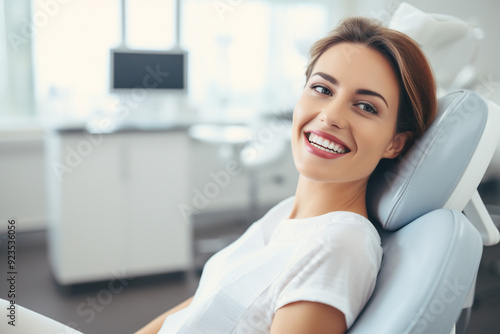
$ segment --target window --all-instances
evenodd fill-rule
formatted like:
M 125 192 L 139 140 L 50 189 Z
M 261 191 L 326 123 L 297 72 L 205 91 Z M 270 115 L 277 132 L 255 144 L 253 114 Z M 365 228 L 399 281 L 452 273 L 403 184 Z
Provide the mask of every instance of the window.
M 328 8 L 321 2 L 293 1 L 218 1 L 182 0 L 180 12 L 180 46 L 188 52 L 188 94 L 177 98 L 189 98 L 189 104 L 203 116 L 247 118 L 257 113 L 292 107 L 304 84 L 304 73 L 309 45 L 327 30 Z M 36 78 L 36 95 L 42 114 L 54 116 L 59 120 L 84 120 L 100 109 L 110 108 L 110 101 L 118 97 L 109 93 L 109 49 L 121 46 L 121 0 L 85 0 L 61 1 L 34 0 L 33 12 L 41 18 L 44 14 L 48 19 L 38 31 L 34 41 Z M 174 0 L 127 0 L 126 43 L 129 48 L 136 49 L 167 50 L 175 46 L 176 9 Z M 141 110 L 165 105 L 162 99 L 169 99 L 173 94 L 149 94 L 162 101 L 153 103 L 141 103 Z M 217 7 L 217 3 L 223 3 L 227 7 Z
M 321 4 L 299 2 L 245 1 L 210 1 L 188 0 L 183 2 L 182 15 L 182 46 L 189 50 L 190 64 L 189 71 L 190 97 L 204 114 L 231 117 L 248 117 L 256 113 L 292 107 L 304 84 L 304 73 L 310 45 L 318 36 L 326 33 L 327 9 Z
M 0 0 L 0 73 L 0 119 L 25 118 L 35 115 L 34 107 L 33 86 L 32 55 L 32 40 L 36 32 L 35 18 L 31 14 L 30 0 L 8 1 L 4 1 Z
M 36 40 L 37 97 L 44 115 L 60 121 L 84 121 L 95 113 L 104 112 L 112 112 L 113 106 L 124 97 L 109 93 L 110 89 L 109 79 L 110 75 L 109 63 L 110 49 L 122 46 L 122 33 L 121 0 L 75 0 L 60 6 L 49 22 L 39 33 Z M 127 0 L 126 33 L 126 46 L 135 49 L 166 50 L 174 45 L 174 33 L 173 28 L 175 21 L 174 0 Z M 43 9 L 47 2 L 46 0 L 35 0 L 36 8 Z M 141 108 L 147 108 L 146 103 L 142 103 Z
M 174 47 L 175 39 L 175 2 L 172 0 L 127 0 L 127 17 L 126 24 L 127 46 L 134 49 L 152 49 L 165 50 Z
M 6 110 L 6 106 L 2 104 L 5 103 L 7 96 L 7 75 L 6 75 L 8 67 L 7 66 L 7 44 L 5 24 L 0 24 L 0 73 L 4 73 L 4 75 L 0 75 L 0 101 L 5 101 L 0 105 L 0 109 Z M 4 7 L 3 2 L 0 2 L 0 22 L 5 22 Z M 7 116 L 5 115 L 0 115 L 0 116 Z
M 35 45 L 36 55 L 35 62 L 37 87 L 36 94 L 43 114 L 55 117 L 59 120 L 76 120 L 83 119 L 102 106 L 102 102 L 105 98 L 108 90 L 109 76 L 109 49 L 120 45 L 120 8 L 118 0 L 101 1 L 97 0 L 76 0 L 69 2 L 61 2 L 58 9 L 54 11 L 49 20 L 38 32 Z M 35 13 L 46 11 L 47 1 L 43 0 L 35 0 Z

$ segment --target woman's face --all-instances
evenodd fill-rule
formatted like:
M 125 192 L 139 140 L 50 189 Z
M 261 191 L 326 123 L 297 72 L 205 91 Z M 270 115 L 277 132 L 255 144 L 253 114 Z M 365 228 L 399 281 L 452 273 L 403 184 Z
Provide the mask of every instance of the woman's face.
M 341 182 L 366 181 L 381 158 L 395 158 L 404 146 L 406 134 L 396 134 L 396 124 L 399 99 L 399 87 L 397 79 L 388 61 L 378 52 L 364 45 L 344 42 L 331 47 L 321 55 L 314 67 L 310 77 L 294 110 L 292 140 L 292 149 L 296 167 L 302 176 L 316 181 L 327 182 Z

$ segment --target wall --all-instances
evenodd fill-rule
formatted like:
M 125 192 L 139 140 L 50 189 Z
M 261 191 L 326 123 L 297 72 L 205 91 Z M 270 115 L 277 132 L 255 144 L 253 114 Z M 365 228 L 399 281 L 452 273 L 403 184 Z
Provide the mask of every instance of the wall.
M 500 13 L 500 2 L 495 0 L 442 0 L 438 1 L 432 0 L 407 0 L 406 2 L 425 12 L 450 15 L 459 18 L 472 25 L 481 28 L 484 32 L 484 37 L 479 44 L 479 49 L 475 63 L 479 79 L 477 83 L 476 89 L 498 104 L 500 104 L 500 66 L 498 66 L 498 59 L 500 59 L 500 43 L 498 43 L 498 36 L 500 33 L 500 22 L 498 19 L 498 13 Z M 373 17 L 384 21 L 388 21 L 402 0 L 359 0 L 351 2 L 349 6 L 345 5 L 347 15 L 357 15 Z
M 498 43 L 498 36 L 500 32 L 500 22 L 498 19 L 498 13 L 500 13 L 500 2 L 493 0 L 460 1 L 446 0 L 442 1 L 426 0 L 414 0 L 409 2 L 425 12 L 432 12 L 450 15 L 460 18 L 473 25 L 482 28 L 485 34 L 484 38 L 480 43 L 479 51 L 476 64 L 480 74 L 486 76 L 493 75 L 494 81 L 500 82 L 500 68 L 498 65 L 498 59 L 500 59 L 500 43 Z
M 6 132 L 0 133 L 0 233 L 5 232 L 7 227 L 7 219 L 15 218 L 17 222 L 16 226 L 20 231 L 44 229 L 46 225 L 47 215 L 45 197 L 44 153 L 43 134 L 42 130 L 25 130 L 27 131 Z

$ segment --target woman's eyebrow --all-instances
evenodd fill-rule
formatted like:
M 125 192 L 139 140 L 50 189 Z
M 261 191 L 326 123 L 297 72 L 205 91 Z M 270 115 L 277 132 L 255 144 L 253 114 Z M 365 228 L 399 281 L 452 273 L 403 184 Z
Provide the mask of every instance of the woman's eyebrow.
M 366 89 L 359 89 L 355 92 L 358 94 L 363 95 L 369 95 L 378 97 L 382 99 L 388 108 L 388 104 L 385 98 L 380 94 L 376 92 Z
M 336 79 L 330 75 L 323 72 L 315 72 L 312 76 L 318 75 L 320 76 L 334 85 L 337 85 L 338 83 L 337 79 Z
M 362 95 L 369 95 L 378 97 L 382 99 L 388 108 L 388 104 L 386 100 L 381 94 L 371 90 L 365 89 L 358 89 L 355 93 Z M 330 75 L 326 73 L 322 72 L 315 72 L 312 76 L 318 75 L 320 76 L 334 85 L 338 85 L 338 80 Z

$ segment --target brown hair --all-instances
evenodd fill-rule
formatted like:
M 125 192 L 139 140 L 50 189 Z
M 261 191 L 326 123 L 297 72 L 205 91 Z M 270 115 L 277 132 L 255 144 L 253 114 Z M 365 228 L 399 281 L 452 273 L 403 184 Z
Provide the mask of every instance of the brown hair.
M 344 42 L 359 43 L 368 46 L 381 53 L 386 58 L 393 68 L 400 85 L 400 95 L 396 131 L 399 133 L 409 131 L 413 133 L 412 137 L 408 139 L 402 153 L 407 151 L 415 139 L 419 138 L 434 120 L 437 110 L 436 88 L 432 70 L 425 56 L 416 42 L 403 33 L 384 27 L 375 20 L 361 17 L 352 17 L 344 20 L 324 38 L 319 40 L 311 47 L 309 63 L 306 70 L 306 81 L 308 80 L 317 61 L 322 54 L 332 46 Z

